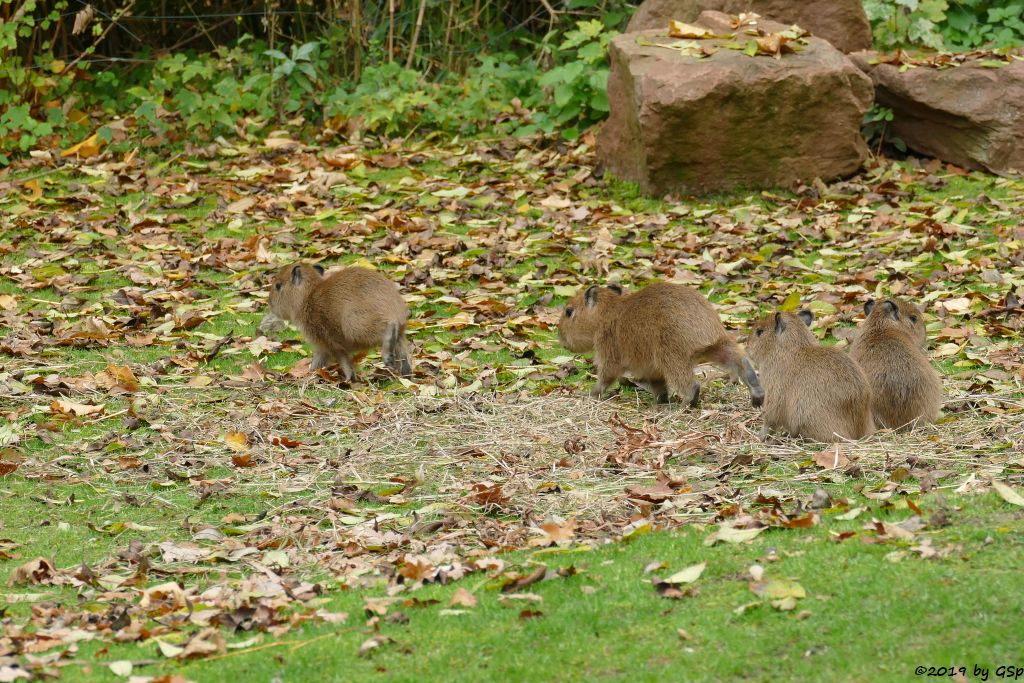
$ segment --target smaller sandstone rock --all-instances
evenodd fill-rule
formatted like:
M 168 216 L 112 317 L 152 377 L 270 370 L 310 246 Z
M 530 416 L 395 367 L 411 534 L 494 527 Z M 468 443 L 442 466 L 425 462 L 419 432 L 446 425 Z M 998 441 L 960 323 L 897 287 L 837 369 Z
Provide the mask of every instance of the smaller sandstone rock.
M 870 76 L 875 86 L 878 105 L 894 110 L 890 132 L 903 140 L 910 149 L 969 169 L 984 170 L 1003 175 L 1024 172 L 1024 61 L 1015 61 L 998 68 L 983 67 L 979 60 L 941 69 L 928 66 L 914 66 L 902 72 L 897 65 L 869 63 L 878 56 L 870 51 L 850 55 L 856 64 Z
M 670 19 L 691 23 L 705 10 L 721 11 L 730 14 L 753 11 L 763 17 L 787 24 L 797 24 L 814 35 L 828 41 L 843 52 L 851 52 L 870 48 L 872 40 L 870 25 L 862 4 L 862 0 L 645 0 L 637 9 L 627 28 L 627 32 L 666 28 Z

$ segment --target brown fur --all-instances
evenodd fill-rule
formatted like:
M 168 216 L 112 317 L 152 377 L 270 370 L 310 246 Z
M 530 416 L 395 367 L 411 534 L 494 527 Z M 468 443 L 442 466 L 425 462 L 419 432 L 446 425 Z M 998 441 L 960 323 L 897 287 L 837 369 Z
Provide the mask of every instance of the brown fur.
M 851 356 L 865 372 L 872 389 L 872 412 L 877 426 L 893 429 L 908 429 L 917 421 L 932 423 L 936 421 L 942 402 L 942 385 L 939 375 L 922 350 L 926 340 L 923 314 L 914 304 L 895 299 L 878 302 L 869 301 L 865 307 L 867 316 L 851 348 Z
M 765 391 L 764 417 L 766 430 L 781 429 L 793 435 L 826 442 L 867 437 L 873 430 L 870 409 L 870 389 L 866 378 L 858 365 L 841 350 L 821 346 L 808 327 L 812 316 L 809 311 L 802 311 L 800 316 L 787 312 L 772 313 L 755 322 L 747 346 L 751 359 L 756 363 Z
M 348 380 L 354 379 L 353 357 L 380 345 L 385 363 L 394 371 L 406 376 L 412 374 L 408 345 L 404 338 L 408 316 L 408 308 L 395 284 L 376 271 L 359 267 L 349 267 L 324 276 L 322 268 L 297 263 L 285 267 L 278 271 L 270 288 L 270 308 L 273 314 L 294 324 L 314 348 L 312 368 L 316 370 L 337 361 Z
M 619 287 L 598 288 L 594 286 L 579 294 L 566 306 L 559 323 L 559 337 L 564 346 L 574 352 L 593 352 L 599 378 L 593 394 L 598 397 L 614 382 L 627 373 L 652 390 L 661 402 L 667 401 L 671 393 L 694 405 L 698 403 L 700 387 L 693 374 L 694 366 L 703 363 L 713 363 L 748 385 L 755 406 L 760 404 L 763 394 L 756 374 L 743 352 L 725 330 L 715 310 L 703 295 L 690 287 L 660 282 L 632 294 L 623 294 Z

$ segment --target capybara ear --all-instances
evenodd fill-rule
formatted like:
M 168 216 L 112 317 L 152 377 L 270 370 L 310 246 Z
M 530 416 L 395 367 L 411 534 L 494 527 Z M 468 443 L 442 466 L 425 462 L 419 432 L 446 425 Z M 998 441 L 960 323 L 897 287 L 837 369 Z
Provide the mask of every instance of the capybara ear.
M 810 327 L 813 321 L 814 317 L 812 312 L 807 309 L 803 309 L 797 313 L 797 317 L 801 319 L 806 326 Z
M 897 305 L 894 301 L 890 300 L 886 300 L 883 304 L 885 308 L 885 313 L 894 320 L 898 321 L 900 319 L 900 315 L 899 310 Z
M 324 267 L 318 264 L 317 264 L 313 266 L 317 273 L 322 276 L 323 275 L 325 271 Z
M 291 274 L 291 278 L 292 284 L 296 285 L 300 283 L 303 278 L 300 264 L 296 264 L 293 268 Z
M 863 311 L 864 309 L 865 316 L 869 316 L 876 305 L 876 301 L 874 299 L 870 299 L 865 302 Z
M 596 305 L 598 296 L 599 287 L 596 285 L 592 285 L 585 291 L 584 296 L 584 300 L 585 304 L 589 307 Z
M 623 293 L 623 289 L 620 285 L 616 284 L 611 284 L 606 287 L 615 293 L 615 294 L 620 295 Z
M 785 323 L 783 318 L 780 312 L 775 312 L 775 323 L 774 328 L 776 334 L 781 334 L 785 329 Z

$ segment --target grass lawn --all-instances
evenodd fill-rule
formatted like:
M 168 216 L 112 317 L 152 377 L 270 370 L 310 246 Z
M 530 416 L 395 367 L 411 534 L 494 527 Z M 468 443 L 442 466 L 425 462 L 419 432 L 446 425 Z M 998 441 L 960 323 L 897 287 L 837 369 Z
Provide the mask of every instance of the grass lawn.
M 784 192 L 657 200 L 596 174 L 591 149 L 478 140 L 437 146 L 413 142 L 391 149 L 268 149 L 258 142 L 171 164 L 143 155 L 25 162 L 0 172 L 0 606 L 0 681 L 54 677 L 64 680 L 465 680 L 919 680 L 918 667 L 966 667 L 966 680 L 983 680 L 973 667 L 1024 666 L 1021 566 L 1024 559 L 1024 314 L 1024 183 L 928 164 L 874 160 L 854 179 Z M 783 438 L 760 440 L 760 417 L 741 388 L 708 368 L 699 409 L 652 405 L 650 394 L 628 387 L 603 402 L 589 399 L 593 368 L 558 345 L 555 328 L 561 304 L 583 283 L 616 282 L 632 289 L 657 279 L 688 283 L 705 293 L 740 337 L 754 316 L 780 306 L 809 306 L 822 343 L 846 346 L 869 296 L 904 295 L 928 310 L 931 359 L 943 372 L 946 402 L 939 424 L 830 447 Z M 292 330 L 261 336 L 268 273 L 300 257 L 332 266 L 367 262 L 399 282 L 413 312 L 414 377 L 393 380 L 371 352 L 352 385 L 308 371 L 310 351 Z

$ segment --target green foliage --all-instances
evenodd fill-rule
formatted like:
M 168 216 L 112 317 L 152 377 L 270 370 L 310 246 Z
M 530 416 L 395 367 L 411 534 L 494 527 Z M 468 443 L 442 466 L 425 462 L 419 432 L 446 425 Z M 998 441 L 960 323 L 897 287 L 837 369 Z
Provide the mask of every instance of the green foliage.
M 292 45 L 289 56 L 275 49 L 265 50 L 263 54 L 277 62 L 271 74 L 272 82 L 278 87 L 284 111 L 293 114 L 299 111 L 310 102 L 312 95 L 320 82 L 317 57 L 320 46 L 319 42 L 314 41 L 298 45 Z
M 35 16 L 37 0 L 26 0 L 10 20 L 0 22 L 0 164 L 7 164 L 10 160 L 8 154 L 13 151 L 24 152 L 36 146 L 40 140 L 49 136 L 64 122 L 70 123 L 62 109 L 63 99 L 71 88 L 74 80 L 73 75 L 65 72 L 67 64 L 52 57 L 52 42 L 42 39 L 30 65 L 16 51 L 19 40 L 36 39 L 38 33 L 47 31 L 52 25 L 60 20 L 61 12 L 67 8 L 67 2 L 55 2 L 50 10 L 40 18 Z M 0 0 L 0 6 L 11 5 L 11 0 Z
M 109 82 L 107 86 L 124 88 L 124 97 L 119 97 L 116 91 L 107 93 L 109 102 L 115 110 L 122 101 L 130 107 L 132 114 L 159 131 L 167 130 L 168 124 L 161 112 L 173 112 L 179 116 L 187 129 L 200 129 L 213 133 L 232 131 L 241 118 L 247 116 L 263 119 L 273 118 L 272 93 L 273 75 L 268 63 L 242 45 L 233 48 L 218 48 L 213 55 L 191 56 L 179 53 L 158 59 L 150 69 L 139 70 L 132 83 Z
M 438 127 L 447 116 L 439 96 L 440 86 L 423 82 L 419 73 L 393 62 L 365 69 L 360 82 L 353 88 L 347 85 L 338 86 L 325 96 L 325 115 L 329 118 L 340 116 L 347 119 L 363 117 L 362 127 L 369 132 L 377 132 L 391 135 L 406 133 L 425 124 L 429 127 Z
M 517 63 L 514 55 L 484 56 L 463 78 L 450 75 L 438 82 L 427 82 L 419 72 L 391 63 L 367 68 L 356 86 L 341 85 L 328 92 L 324 99 L 324 111 L 326 119 L 362 117 L 361 128 L 369 132 L 390 135 L 406 135 L 416 130 L 424 131 L 437 130 L 453 134 L 475 134 L 493 126 L 509 128 L 515 113 L 514 100 L 529 102 L 536 92 L 537 70 Z
M 951 3 L 946 0 L 865 0 L 864 6 L 873 27 L 874 38 L 878 47 L 885 49 L 910 46 L 920 46 L 936 49 L 971 49 L 981 47 L 1005 47 L 1024 43 L 1024 0 L 959 0 Z
M 971 48 L 987 45 L 1000 47 L 1024 44 L 1024 0 L 1003 1 L 977 0 L 960 0 L 950 7 L 946 14 L 946 21 L 942 31 L 948 45 L 960 48 Z
M 892 109 L 875 104 L 863 117 L 861 132 L 870 148 L 879 149 L 887 143 L 901 152 L 906 152 L 906 145 L 902 139 L 888 134 L 889 124 L 895 119 Z
M 560 128 L 566 138 L 575 139 L 581 130 L 605 117 L 609 109 L 607 94 L 608 67 L 607 46 L 614 34 L 600 20 L 578 22 L 576 28 L 567 32 L 558 47 L 549 50 L 556 65 L 539 78 L 538 84 L 546 90 L 550 98 L 544 110 L 535 117 L 535 126 L 548 133 Z
M 354 82 L 348 79 L 349 70 L 335 70 L 336 61 L 347 58 L 342 34 L 332 27 L 320 39 L 272 48 L 248 35 L 231 44 L 202 54 L 186 50 L 136 55 L 128 69 L 107 68 L 91 70 L 88 58 L 72 66 L 54 57 L 51 41 L 41 40 L 41 31 L 52 30 L 69 4 L 64 0 L 42 4 L 44 0 L 25 0 L 25 12 L 0 25 L 0 105 L 0 161 L 38 147 L 65 148 L 96 131 L 107 142 L 136 134 L 164 135 L 175 128 L 218 135 L 301 122 L 318 127 L 325 121 L 361 119 L 361 129 L 372 134 L 395 135 L 432 131 L 454 135 L 477 134 L 488 129 L 509 133 L 561 132 L 569 140 L 607 115 L 607 46 L 616 29 L 629 17 L 626 11 L 603 12 L 623 4 L 604 0 L 573 0 L 571 11 L 602 15 L 580 22 L 564 32 L 557 26 L 537 42 L 524 41 L 530 51 L 470 55 L 458 71 L 430 72 L 403 68 L 403 60 L 386 58 L 382 44 L 371 41 L 365 55 L 372 57 Z M 88 28 L 95 42 L 104 38 L 103 26 L 98 19 Z M 118 136 L 104 125 L 114 118 L 127 119 Z M 24 40 L 36 41 L 39 49 L 27 49 Z M 32 57 L 32 66 L 24 64 L 22 54 Z M 96 42 L 84 54 L 94 54 Z M 0 0 L 1 8 L 13 0 Z

